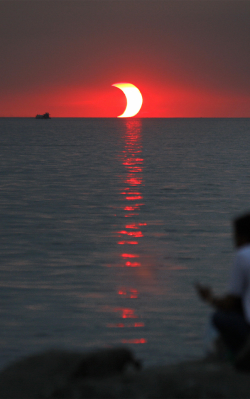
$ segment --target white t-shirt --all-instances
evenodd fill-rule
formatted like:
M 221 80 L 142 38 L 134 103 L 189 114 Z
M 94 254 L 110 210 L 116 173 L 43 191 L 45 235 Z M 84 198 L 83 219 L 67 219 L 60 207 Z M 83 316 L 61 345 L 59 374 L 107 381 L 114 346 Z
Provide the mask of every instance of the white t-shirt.
M 229 286 L 229 294 L 235 295 L 241 297 L 246 320 L 250 324 L 250 244 L 240 247 L 236 253 L 231 275 Z

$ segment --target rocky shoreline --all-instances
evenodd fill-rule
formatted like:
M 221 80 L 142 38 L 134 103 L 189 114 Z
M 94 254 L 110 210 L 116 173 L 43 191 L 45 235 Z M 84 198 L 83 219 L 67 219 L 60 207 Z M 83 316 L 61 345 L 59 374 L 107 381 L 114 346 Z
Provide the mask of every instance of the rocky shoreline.
M 20 360 L 6 367 L 0 374 L 0 398 L 24 398 L 28 399 L 43 398 L 118 398 L 196 398 L 250 398 L 250 384 L 249 373 L 237 371 L 229 362 L 204 359 L 185 362 L 175 365 L 156 367 L 139 368 L 139 362 L 134 357 L 130 350 L 121 348 L 102 350 L 90 354 L 56 350 L 46 351 Z

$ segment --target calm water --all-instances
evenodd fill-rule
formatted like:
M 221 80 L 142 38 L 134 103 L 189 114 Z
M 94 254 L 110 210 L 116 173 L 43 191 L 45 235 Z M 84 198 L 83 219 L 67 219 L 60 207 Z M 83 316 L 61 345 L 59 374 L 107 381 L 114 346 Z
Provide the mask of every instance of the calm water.
M 250 119 L 56 119 L 46 120 L 24 119 L 0 119 L 0 187 L 1 221 L 0 230 L 1 260 L 0 273 L 1 367 L 19 356 L 50 347 L 77 348 L 82 350 L 111 345 L 124 344 L 130 346 L 146 364 L 172 363 L 202 355 L 204 327 L 209 311 L 197 298 L 193 289 L 194 280 L 212 283 L 217 291 L 225 290 L 233 254 L 230 218 L 249 209 L 250 181 Z

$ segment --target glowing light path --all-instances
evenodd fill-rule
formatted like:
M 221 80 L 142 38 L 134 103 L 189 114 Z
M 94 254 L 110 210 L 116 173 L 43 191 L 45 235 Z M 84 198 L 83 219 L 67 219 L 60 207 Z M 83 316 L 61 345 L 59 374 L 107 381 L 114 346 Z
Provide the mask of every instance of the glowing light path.
M 123 203 L 120 208 L 124 217 L 125 226 L 115 234 L 121 239 L 117 243 L 119 246 L 120 259 L 118 264 L 123 270 L 122 276 L 128 281 L 126 286 L 117 287 L 117 295 L 123 300 L 118 302 L 124 305 L 113 309 L 119 319 L 116 322 L 107 324 L 107 328 L 124 329 L 129 329 L 121 335 L 120 342 L 130 344 L 146 344 L 148 340 L 144 337 L 145 331 L 145 324 L 140 314 L 137 310 L 138 306 L 137 300 L 140 296 L 140 291 L 134 286 L 141 277 L 145 278 L 145 266 L 142 258 L 138 250 L 143 241 L 144 234 L 141 227 L 147 226 L 147 222 L 138 222 L 138 217 L 140 212 L 140 208 L 144 205 L 143 198 L 140 187 L 143 183 L 143 166 L 144 160 L 141 156 L 142 151 L 141 138 L 141 121 L 140 120 L 126 120 L 124 124 L 126 127 L 124 138 L 125 142 L 123 153 L 122 162 L 125 168 L 126 174 L 122 176 L 122 181 L 121 194 Z
M 138 88 L 132 84 L 128 83 L 119 83 L 111 85 L 115 87 L 116 87 L 123 91 L 126 97 L 127 101 L 127 103 L 125 111 L 119 116 L 117 116 L 121 118 L 124 117 L 132 117 L 136 115 L 140 110 L 143 102 L 143 99 L 141 94 Z

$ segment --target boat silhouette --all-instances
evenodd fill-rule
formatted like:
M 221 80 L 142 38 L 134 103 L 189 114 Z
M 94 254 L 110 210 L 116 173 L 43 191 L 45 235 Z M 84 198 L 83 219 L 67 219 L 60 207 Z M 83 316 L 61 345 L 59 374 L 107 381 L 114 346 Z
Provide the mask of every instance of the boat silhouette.
M 51 118 L 49 113 L 46 113 L 42 115 L 37 114 L 36 117 L 36 119 L 50 119 Z

